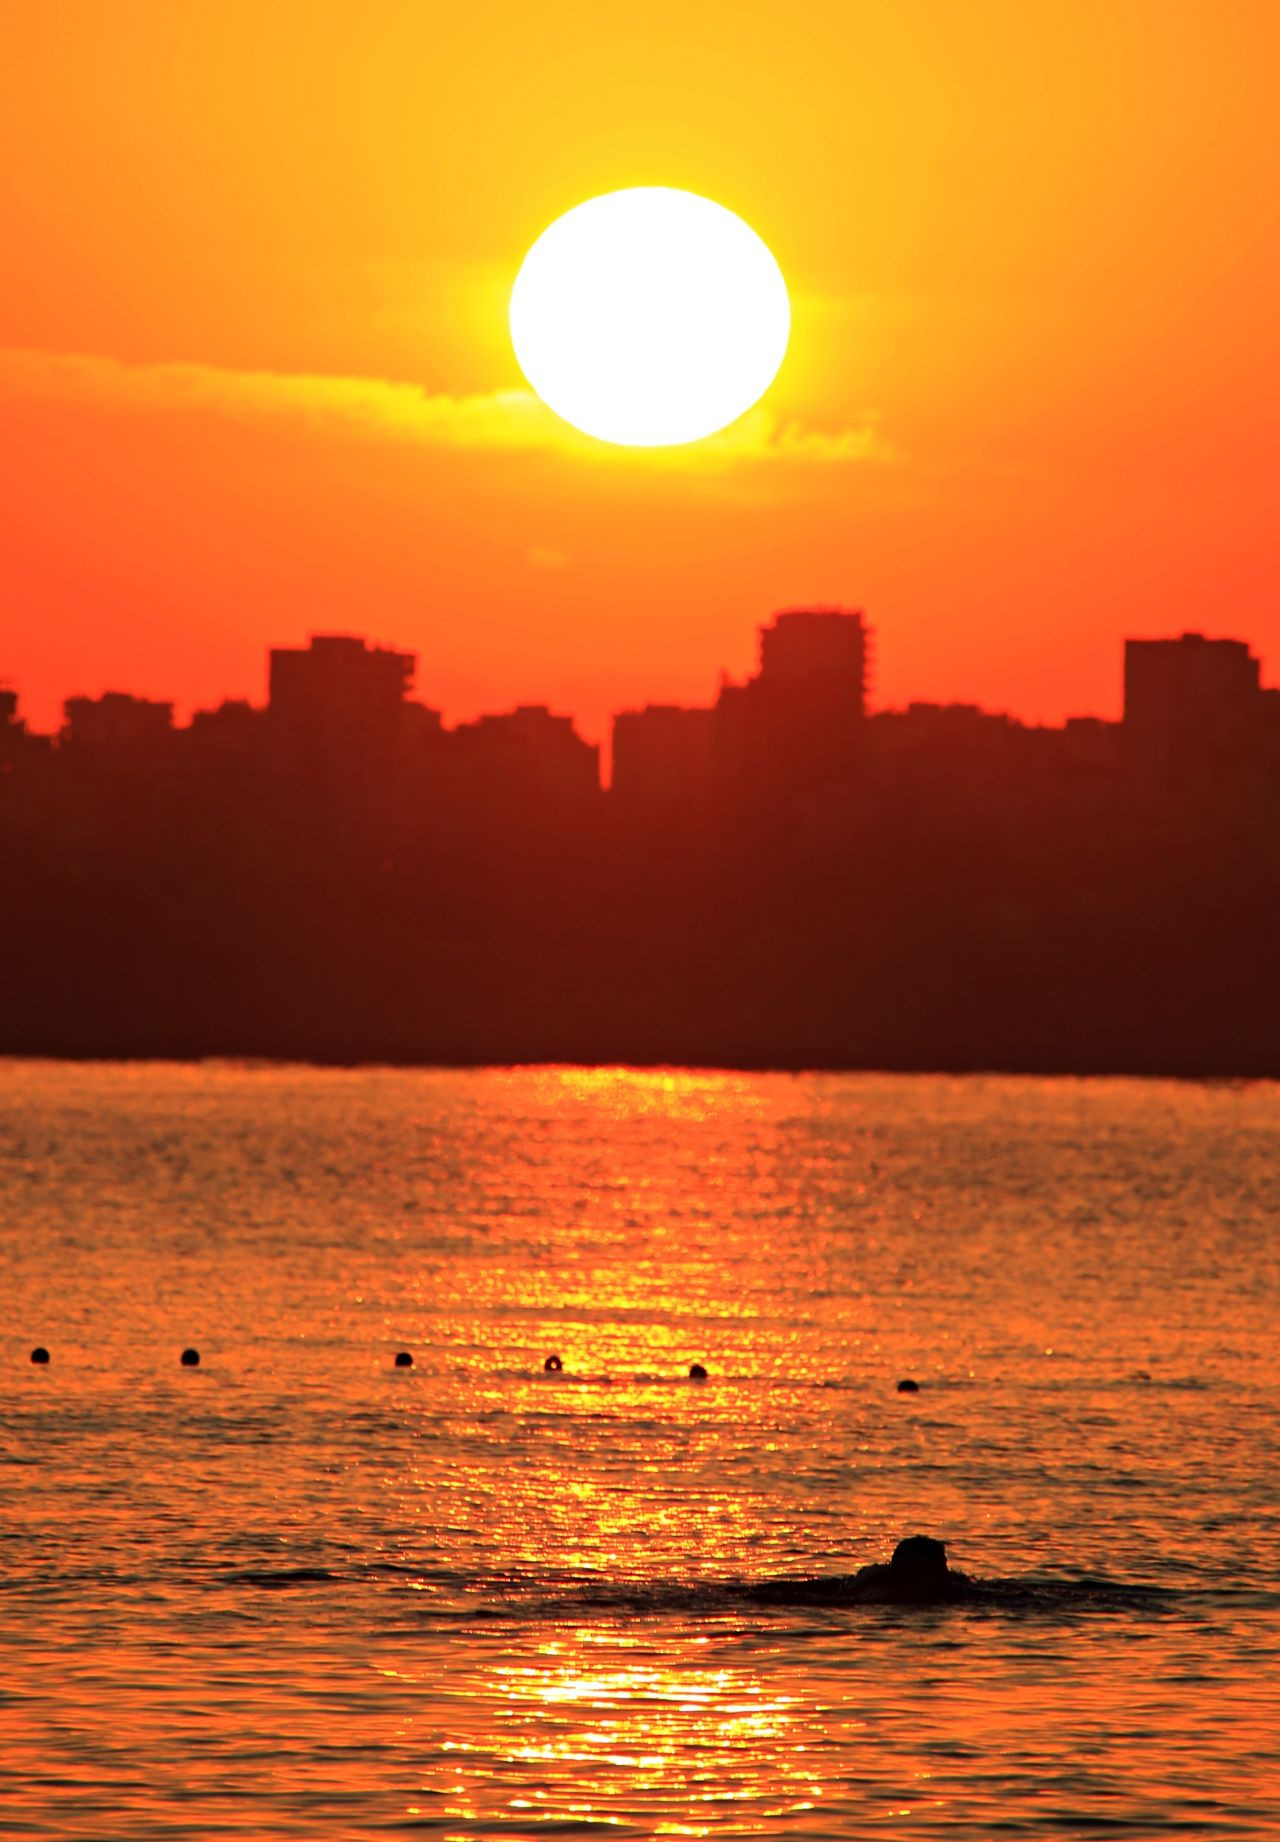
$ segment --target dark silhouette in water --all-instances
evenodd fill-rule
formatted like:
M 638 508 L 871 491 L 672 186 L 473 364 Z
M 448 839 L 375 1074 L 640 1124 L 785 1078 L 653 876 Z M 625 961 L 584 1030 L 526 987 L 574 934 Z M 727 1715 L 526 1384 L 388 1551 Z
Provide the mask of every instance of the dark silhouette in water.
M 758 1583 L 750 1589 L 750 1598 L 769 1603 L 793 1603 L 927 1605 L 960 1602 L 975 1595 L 975 1583 L 970 1576 L 948 1567 L 944 1542 L 925 1535 L 913 1535 L 899 1542 L 890 1561 L 861 1567 L 855 1574 L 819 1579 L 786 1579 Z
M 413 1366 L 413 1357 L 410 1352 L 402 1350 L 395 1355 L 394 1362 L 394 1366 L 398 1368 L 409 1368 Z
M 855 1595 L 865 1602 L 902 1603 L 931 1603 L 969 1597 L 973 1583 L 969 1576 L 949 1568 L 944 1542 L 924 1535 L 914 1535 L 899 1542 L 888 1565 L 875 1564 L 861 1568 L 852 1578 Z
M 560 1373 L 563 1369 L 562 1360 L 558 1354 L 550 1354 L 545 1361 L 543 1367 L 545 1373 Z
M 48 1364 L 50 1360 L 49 1351 L 42 1346 L 37 1346 L 31 1353 L 30 1360 L 33 1364 L 42 1365 Z
M 187 1367 L 198 1367 L 200 1362 L 200 1356 L 197 1350 L 189 1347 L 182 1351 L 180 1358 L 181 1365 Z
M 708 1370 L 700 1363 L 695 1363 L 690 1367 L 689 1374 L 689 1379 L 695 1381 L 704 1381 L 708 1379 Z
M 897 1392 L 901 1394 L 914 1394 L 919 1392 L 919 1384 L 914 1380 L 909 1378 L 899 1379 L 897 1386 Z

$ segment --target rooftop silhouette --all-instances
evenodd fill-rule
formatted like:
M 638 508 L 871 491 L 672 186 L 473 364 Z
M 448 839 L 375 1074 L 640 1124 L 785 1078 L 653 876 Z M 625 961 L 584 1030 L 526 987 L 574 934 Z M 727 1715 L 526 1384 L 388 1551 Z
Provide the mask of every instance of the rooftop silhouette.
M 1245 642 L 1192 635 L 1126 642 L 1122 721 L 1080 717 L 1047 729 L 962 704 L 868 710 L 870 631 L 861 612 L 821 609 L 783 612 L 761 630 L 758 671 L 697 709 L 655 704 L 614 718 L 611 787 L 570 717 L 533 704 L 448 727 L 414 692 L 416 657 L 338 634 L 271 651 L 266 707 L 232 700 L 176 726 L 171 705 L 121 693 L 69 698 L 56 736 L 30 734 L 15 689 L 0 689 L 1 1051 L 82 1055 L 236 1054 L 425 1061 L 551 1060 L 1280 1074 L 1280 701 Z

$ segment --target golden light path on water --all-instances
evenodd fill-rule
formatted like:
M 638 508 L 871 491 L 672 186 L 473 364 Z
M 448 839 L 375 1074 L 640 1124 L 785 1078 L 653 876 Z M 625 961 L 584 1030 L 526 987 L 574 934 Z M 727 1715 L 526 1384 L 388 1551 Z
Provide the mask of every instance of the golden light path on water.
M 1280 1460 L 1274 1328 L 1280 1319 L 1280 1092 L 1269 1086 L 534 1071 L 435 1072 L 0 1066 L 0 1486 L 0 1686 L 8 1837 L 135 1838 L 646 1835 L 810 1838 L 870 1834 L 970 1842 L 1083 1834 L 1272 1836 L 1280 1830 Z M 971 1606 L 914 1609 L 759 1596 L 761 1584 L 847 1574 L 916 1528 L 936 1533 L 994 1595 Z
M 498 1668 L 485 1688 L 504 1705 L 506 1736 L 500 1767 L 471 1741 L 446 1741 L 441 1788 L 444 1818 L 479 1821 L 499 1775 L 519 1782 L 504 1803 L 516 1820 L 593 1819 L 608 1825 L 636 1820 L 637 1812 L 651 1811 L 652 1833 L 692 1836 L 712 1834 L 710 1815 L 732 1805 L 750 1806 L 750 1827 L 761 1827 L 812 1810 L 822 1787 L 795 1726 L 794 1702 L 786 1696 L 768 1695 L 759 1680 L 738 1668 L 708 1667 L 675 1670 L 650 1662 L 626 1662 L 627 1644 L 586 1626 L 542 1645 L 533 1663 Z M 704 1637 L 693 1640 L 695 1649 L 712 1643 Z

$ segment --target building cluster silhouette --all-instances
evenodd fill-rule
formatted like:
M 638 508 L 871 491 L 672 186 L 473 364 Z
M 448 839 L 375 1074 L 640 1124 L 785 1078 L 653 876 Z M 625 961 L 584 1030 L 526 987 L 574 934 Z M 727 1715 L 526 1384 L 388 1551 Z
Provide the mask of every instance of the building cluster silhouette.
M 1123 719 L 1036 727 L 962 703 L 867 711 L 870 632 L 860 612 L 805 610 L 780 614 L 761 630 L 758 672 L 700 709 L 653 705 L 614 718 L 611 786 L 570 718 L 533 705 L 451 727 L 414 695 L 415 656 L 339 635 L 271 652 L 266 706 L 231 700 L 175 726 L 172 705 L 122 694 L 68 698 L 56 737 L 29 733 L 14 690 L 0 691 L 0 1052 L 123 1055 L 248 1054 L 344 1060 L 677 1062 L 736 1065 L 1280 1074 L 1280 699 L 1244 642 L 1195 635 L 1125 642 Z

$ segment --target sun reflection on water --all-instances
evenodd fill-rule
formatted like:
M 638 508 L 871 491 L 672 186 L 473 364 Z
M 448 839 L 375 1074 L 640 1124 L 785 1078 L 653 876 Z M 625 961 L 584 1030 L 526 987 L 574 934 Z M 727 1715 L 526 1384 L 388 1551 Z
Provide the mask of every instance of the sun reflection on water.
M 763 1834 L 779 1821 L 816 1808 L 824 1794 L 818 1764 L 820 1745 L 795 1697 L 766 1687 L 754 1670 L 710 1655 L 713 1639 L 690 1633 L 684 1653 L 698 1660 L 675 1667 L 639 1636 L 587 1626 L 562 1626 L 525 1661 L 504 1657 L 474 1687 L 491 1702 L 490 1742 L 455 1740 L 428 1794 L 442 1798 L 442 1815 L 472 1824 L 503 1817 L 504 1832 L 518 1834 L 522 1820 L 532 1831 L 563 1823 L 621 1826 L 666 1835 Z

